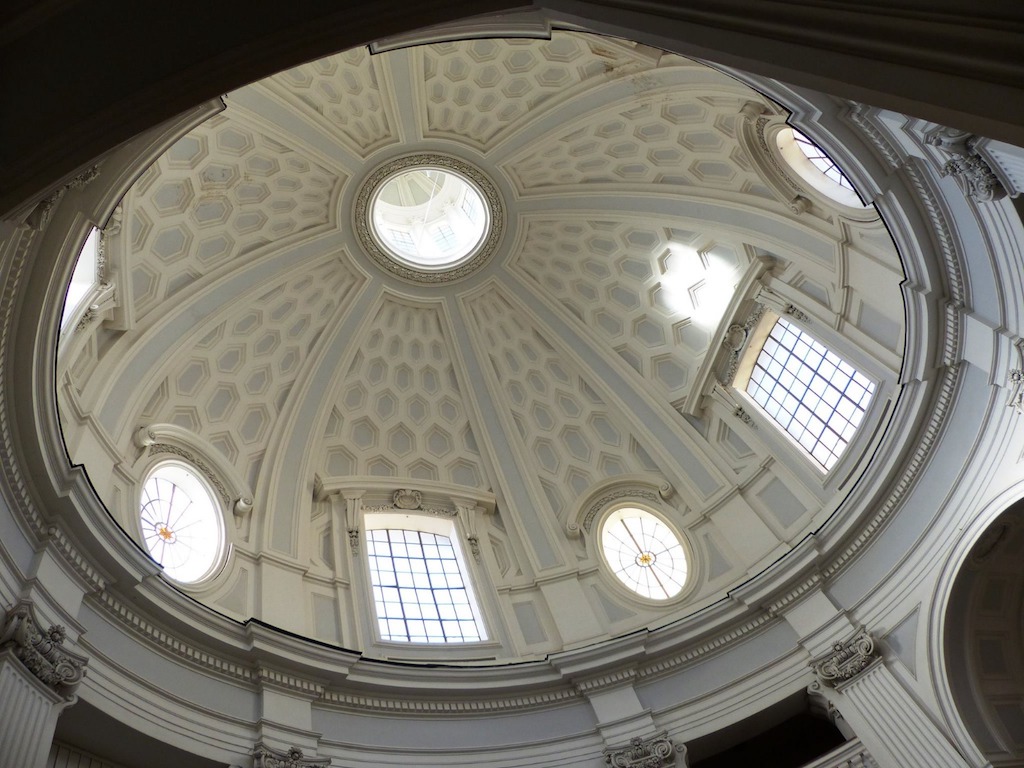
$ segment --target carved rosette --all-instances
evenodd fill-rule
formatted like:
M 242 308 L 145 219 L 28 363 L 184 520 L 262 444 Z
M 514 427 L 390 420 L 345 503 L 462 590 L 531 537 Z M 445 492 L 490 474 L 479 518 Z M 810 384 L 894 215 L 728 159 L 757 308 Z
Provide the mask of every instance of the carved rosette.
M 812 663 L 815 672 L 824 684 L 834 687 L 857 676 L 873 662 L 879 655 L 872 637 L 863 627 L 854 637 L 844 643 L 836 643 L 831 654 Z
M 677 764 L 676 759 L 680 756 L 685 757 L 685 747 L 679 747 L 667 738 L 667 734 L 661 734 L 645 739 L 634 737 L 626 747 L 604 751 L 605 763 L 614 768 L 674 768 Z
M 69 701 L 73 701 L 75 690 L 85 675 L 86 658 L 62 647 L 67 634 L 63 626 L 53 624 L 44 632 L 38 626 L 31 604 L 21 603 L 13 608 L 6 616 L 0 638 L 0 649 L 10 649 L 29 671 L 45 685 Z
M 286 753 L 274 750 L 259 742 L 253 749 L 253 768 L 328 768 L 331 762 L 329 758 L 305 758 L 302 750 L 296 747 L 291 747 Z

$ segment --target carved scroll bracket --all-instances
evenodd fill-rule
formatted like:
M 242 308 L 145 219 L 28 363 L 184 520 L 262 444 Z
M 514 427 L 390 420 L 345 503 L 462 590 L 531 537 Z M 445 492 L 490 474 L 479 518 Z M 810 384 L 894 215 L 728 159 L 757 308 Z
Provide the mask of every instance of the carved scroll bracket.
M 980 138 L 976 135 L 950 128 L 939 127 L 925 135 L 925 143 L 935 147 L 948 158 L 942 168 L 941 175 L 953 177 L 961 188 L 964 194 L 980 203 L 994 202 L 1006 197 L 1006 190 L 986 160 L 976 149 L 976 145 Z

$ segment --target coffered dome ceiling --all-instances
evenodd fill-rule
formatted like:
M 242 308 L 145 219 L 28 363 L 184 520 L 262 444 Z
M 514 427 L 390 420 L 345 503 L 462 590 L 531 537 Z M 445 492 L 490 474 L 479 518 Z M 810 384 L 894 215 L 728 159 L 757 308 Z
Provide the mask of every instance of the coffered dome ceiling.
M 126 534 L 138 540 L 138 499 L 147 471 L 163 455 L 185 456 L 205 472 L 225 505 L 231 552 L 214 580 L 189 591 L 204 604 L 237 620 L 253 617 L 309 637 L 385 657 L 414 654 L 374 640 L 356 540 L 360 507 L 386 507 L 396 489 L 418 490 L 428 506 L 453 509 L 476 551 L 470 568 L 491 640 L 466 657 L 498 659 L 538 655 L 677 620 L 710 604 L 766 568 L 839 509 L 863 466 L 853 454 L 835 471 L 823 475 L 761 415 L 739 412 L 712 386 L 724 319 L 742 319 L 734 291 L 757 277 L 777 308 L 790 307 L 812 333 L 857 361 L 878 385 L 878 405 L 850 452 L 866 451 L 884 404 L 895 396 L 903 346 L 902 271 L 890 237 L 873 210 L 836 206 L 789 175 L 770 138 L 788 113 L 726 74 L 678 56 L 611 38 L 557 31 L 549 40 L 476 40 L 406 48 L 374 55 L 361 48 L 304 65 L 227 95 L 224 109 L 169 147 L 132 187 L 104 234 L 106 279 L 115 286 L 116 302 L 97 319 L 86 318 L 61 339 L 58 388 L 67 447 Z M 376 169 L 416 152 L 480 173 L 496 190 L 500 233 L 485 260 L 445 279 L 382 268 L 360 240 L 356 201 Z M 682 596 L 662 604 L 628 597 L 603 566 L 589 523 L 615 495 L 639 495 L 684 535 L 692 565 Z

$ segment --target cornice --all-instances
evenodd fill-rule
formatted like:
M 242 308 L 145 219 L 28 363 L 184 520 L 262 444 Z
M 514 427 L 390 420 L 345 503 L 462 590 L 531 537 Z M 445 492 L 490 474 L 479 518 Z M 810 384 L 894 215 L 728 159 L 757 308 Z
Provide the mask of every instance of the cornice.
M 109 591 L 104 591 L 95 596 L 95 603 L 111 617 L 130 630 L 137 636 L 155 646 L 164 653 L 209 672 L 250 683 L 255 682 L 257 678 L 256 671 L 251 667 L 198 648 L 187 642 L 179 636 L 160 627 L 143 617 Z
M 486 714 L 541 709 L 582 701 L 582 694 L 570 685 L 565 688 L 505 697 L 461 699 L 391 697 L 375 696 L 332 690 L 326 691 L 318 704 L 350 711 L 374 711 L 379 712 L 451 715 Z

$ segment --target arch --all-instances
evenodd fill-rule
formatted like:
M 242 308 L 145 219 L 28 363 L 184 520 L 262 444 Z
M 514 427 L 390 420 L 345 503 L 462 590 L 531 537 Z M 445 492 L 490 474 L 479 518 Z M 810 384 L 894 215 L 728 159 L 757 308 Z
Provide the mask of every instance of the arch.
M 1016 483 L 983 506 L 959 538 L 942 567 L 932 603 L 928 636 L 929 654 L 938 702 L 962 750 L 994 765 L 1015 764 L 1024 754 L 1024 742 L 1013 738 L 1015 722 L 1006 720 L 1013 715 L 1010 705 L 1015 699 L 1018 711 L 1024 701 L 1024 667 L 1020 663 L 1019 649 L 1024 633 L 1024 572 L 1019 565 L 1024 554 L 1024 484 Z M 1004 653 L 1006 640 L 1016 644 L 1016 662 Z

